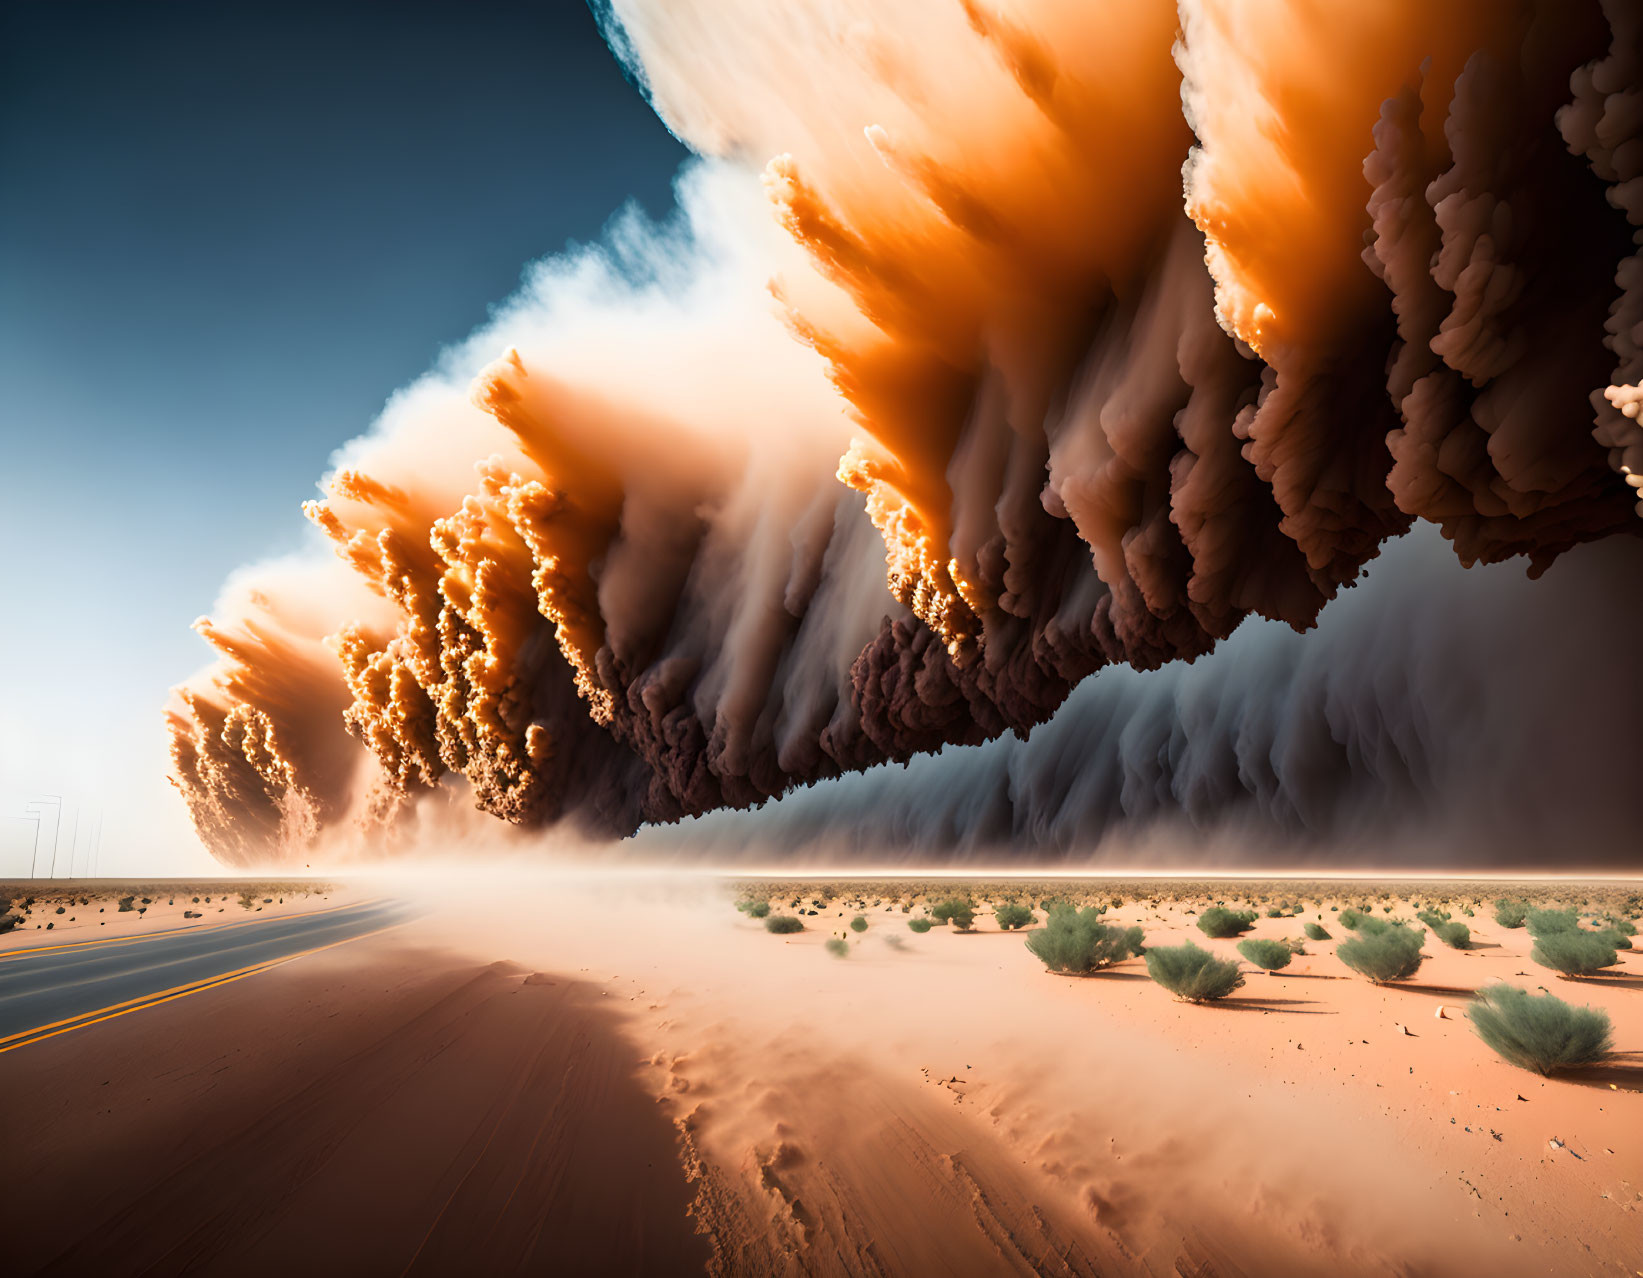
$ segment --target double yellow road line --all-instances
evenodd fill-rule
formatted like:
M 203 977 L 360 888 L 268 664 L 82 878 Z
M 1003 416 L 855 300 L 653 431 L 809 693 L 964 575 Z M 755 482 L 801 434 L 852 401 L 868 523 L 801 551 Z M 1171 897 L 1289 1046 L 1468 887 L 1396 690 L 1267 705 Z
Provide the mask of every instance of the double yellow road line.
M 98 1009 L 0 1038 L 0 1054 L 98 1023 L 143 1010 L 253 976 L 297 959 L 392 930 L 401 925 L 396 923 L 318 946 L 284 955 L 255 964 Z

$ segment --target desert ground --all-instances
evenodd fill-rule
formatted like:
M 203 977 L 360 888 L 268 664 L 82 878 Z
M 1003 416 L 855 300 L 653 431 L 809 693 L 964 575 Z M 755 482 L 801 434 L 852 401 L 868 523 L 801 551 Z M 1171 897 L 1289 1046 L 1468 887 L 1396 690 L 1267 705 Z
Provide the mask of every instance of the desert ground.
M 393 894 L 416 904 L 404 923 L 219 987 L 0 1053 L 0 1091 L 8 1103 L 0 1218 L 11 1273 L 269 1273 L 1162 1274 L 1636 1274 L 1643 1269 L 1643 961 L 1631 950 L 1601 976 L 1567 979 L 1528 958 L 1533 938 L 1492 918 L 1497 896 L 1621 917 L 1639 913 L 1640 883 L 1321 880 L 750 878 L 593 870 L 584 874 L 449 874 L 257 883 L 34 886 L 26 921 L 0 938 L 0 969 L 50 941 L 217 925 L 262 911 L 310 911 Z M 1183 1004 L 1150 978 L 1139 956 L 1088 976 L 1054 975 L 1026 948 L 1027 932 L 1000 930 L 992 908 L 1052 900 L 1106 907 L 1105 921 L 1143 927 L 1149 949 L 1190 940 L 1245 969 L 1245 984 L 1220 1002 Z M 1615 1048 L 1602 1062 L 1546 1076 L 1508 1064 L 1478 1038 L 1465 1014 L 1474 992 L 1500 981 L 1606 1011 Z M 1409 980 L 1373 985 L 1336 958 L 1342 908 L 1406 919 L 1434 907 L 1471 927 L 1471 947 L 1453 950 L 1427 932 L 1420 969 Z M 1331 934 L 1267 975 L 1195 924 L 1214 902 L 1257 913 L 1245 938 L 1298 939 L 1309 921 Z M 974 928 L 908 926 L 953 896 L 976 902 Z M 781 935 L 735 904 L 755 900 L 804 927 Z M 114 906 L 126 895 L 150 898 L 147 914 Z

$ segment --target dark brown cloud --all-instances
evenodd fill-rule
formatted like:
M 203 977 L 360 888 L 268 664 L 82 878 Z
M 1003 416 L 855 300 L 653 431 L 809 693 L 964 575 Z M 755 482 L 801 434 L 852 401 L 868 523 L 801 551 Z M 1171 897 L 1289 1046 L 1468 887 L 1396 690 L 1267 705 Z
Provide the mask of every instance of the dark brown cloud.
M 296 621 L 278 603 L 230 604 L 209 632 L 224 658 L 183 691 L 173 715 L 178 781 L 206 842 L 228 860 L 282 859 L 314 846 L 387 846 L 428 796 L 467 788 L 477 810 L 524 827 L 569 820 L 602 833 L 762 802 L 800 785 L 1041 724 L 1101 666 L 1153 669 L 1209 653 L 1251 615 L 1302 629 L 1414 520 L 1435 523 L 1463 565 L 1523 557 L 1537 574 L 1574 545 L 1637 531 L 1639 255 L 1638 18 L 1626 5 L 1367 4 L 1330 15 L 1288 1 L 1137 3 L 1098 20 L 1081 4 L 815 4 L 781 15 L 757 3 L 633 3 L 614 6 L 658 111 L 708 159 L 686 180 L 676 227 L 622 226 L 609 248 L 554 263 L 440 374 L 400 399 L 309 510 L 357 584 L 312 598 Z M 1298 810 L 1305 770 L 1284 781 Z

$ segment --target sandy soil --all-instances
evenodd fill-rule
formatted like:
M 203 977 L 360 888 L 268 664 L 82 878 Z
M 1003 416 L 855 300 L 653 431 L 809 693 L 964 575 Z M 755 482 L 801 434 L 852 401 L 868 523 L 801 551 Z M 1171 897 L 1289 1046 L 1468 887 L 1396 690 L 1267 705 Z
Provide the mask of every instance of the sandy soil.
M 9 913 L 21 921 L 0 935 L 0 954 L 15 950 L 243 921 L 252 917 L 269 918 L 335 907 L 377 895 L 367 884 L 312 880 L 226 879 L 218 881 L 172 880 L 132 881 L 109 880 L 0 882 L 0 898 L 12 902 Z M 131 909 L 120 910 L 120 900 L 131 896 Z
M 1603 981 L 1567 982 L 1526 961 L 1528 935 L 1474 915 L 1475 950 L 1451 951 L 1430 937 L 1417 979 L 1381 989 L 1348 972 L 1323 941 L 1280 976 L 1251 971 L 1244 990 L 1221 1006 L 1184 1006 L 1148 980 L 1139 959 L 1092 978 L 1050 976 L 1013 935 L 980 918 L 975 933 L 911 933 L 900 910 L 867 910 L 871 925 L 841 961 L 822 949 L 857 910 L 834 903 L 799 936 L 779 937 L 733 912 L 722 884 L 689 891 L 656 882 L 645 888 L 561 885 L 534 926 L 482 896 L 444 892 L 439 918 L 491 946 L 505 943 L 537 965 L 573 968 L 630 1005 L 630 1031 L 652 1062 L 647 1080 L 706 1163 L 698 1207 L 714 1230 L 727 1273 L 782 1253 L 819 1273 L 928 1272 L 929 1255 L 912 1252 L 911 1198 L 965 1203 L 1002 1247 L 939 1229 L 937 1235 L 974 1248 L 968 1272 L 995 1272 L 1016 1247 L 1035 1265 L 1072 1244 L 1104 1272 L 1329 1273 L 1634 1273 L 1643 1218 L 1643 962 L 1633 953 Z M 1499 977 L 1608 1010 L 1621 1054 L 1608 1067 L 1550 1081 L 1504 1064 L 1474 1036 L 1463 1012 L 1471 990 Z M 1205 939 L 1181 906 L 1113 909 L 1113 921 L 1142 923 L 1152 944 L 1192 939 L 1230 958 L 1236 942 Z M 1327 900 L 1301 918 L 1261 919 L 1250 936 L 1299 936 L 1303 919 L 1333 919 Z M 1010 1175 L 975 1191 L 965 1161 L 983 1159 Z M 1057 1244 L 1026 1240 L 1033 1208 L 1053 1223 Z M 995 1204 L 1031 1204 L 1025 1218 Z
M 8 1273 L 291 1275 L 560 1273 L 584 1275 L 701 1272 L 710 1250 L 686 1217 L 692 1195 L 678 1161 L 675 1133 L 634 1079 L 635 1054 L 597 988 L 506 963 L 473 964 L 381 937 L 275 970 L 234 998 L 198 996 L 0 1056 L 0 1094 L 30 1101 L 10 1108 L 0 1178 L 0 1219 Z
M 900 909 L 867 908 L 870 927 L 840 960 L 822 948 L 857 910 L 835 902 L 786 938 L 735 912 L 725 883 L 654 876 L 628 879 L 421 882 L 403 887 L 437 907 L 401 931 L 245 983 L 0 1058 L 0 1094 L 39 1096 L 14 1148 L 57 1172 L 0 1192 L 0 1213 L 36 1221 L 93 1166 L 128 1169 L 160 1150 L 154 1192 L 134 1198 L 131 1171 L 106 1171 L 92 1219 L 123 1248 L 200 1246 L 219 1272 L 244 1272 L 247 1256 L 289 1258 L 290 1233 L 349 1234 L 362 1267 L 317 1272 L 400 1272 L 404 1263 L 364 1263 L 373 1240 L 427 1231 L 406 1200 L 428 1203 L 435 1163 L 467 1187 L 472 1214 L 418 1265 L 457 1273 L 497 1212 L 520 1211 L 538 1240 L 555 1237 L 566 1183 L 527 1170 L 565 1142 L 538 1112 L 597 1110 L 600 1094 L 645 1101 L 567 1165 L 581 1166 L 604 1215 L 580 1213 L 566 1238 L 595 1240 L 610 1219 L 668 1237 L 669 1272 L 869 1274 L 1631 1274 L 1643 1268 L 1643 958 L 1627 954 L 1617 975 L 1568 982 L 1525 960 L 1530 938 L 1476 913 L 1473 951 L 1450 951 L 1429 936 L 1426 963 L 1411 983 L 1380 989 L 1349 973 L 1322 941 L 1280 975 L 1255 973 L 1224 1006 L 1183 1006 L 1147 979 L 1139 959 L 1092 978 L 1055 977 L 986 915 L 972 934 L 910 932 Z M 1608 1010 L 1620 1050 L 1610 1064 L 1549 1081 L 1506 1065 L 1474 1036 L 1462 1012 L 1471 990 L 1498 978 Z M 549 979 L 579 992 L 536 1020 L 453 1012 L 432 1039 L 398 1028 L 447 981 L 491 982 L 484 1008 L 541 998 Z M 609 1045 L 587 1074 L 525 1090 L 497 1129 L 491 1094 L 569 1037 Z M 1182 905 L 1129 903 L 1109 917 L 1145 926 L 1150 944 L 1190 939 L 1235 958 L 1234 941 L 1204 939 Z M 636 1206 L 606 1184 L 612 1165 L 658 1170 L 673 1178 Z M 1299 918 L 1260 919 L 1251 936 L 1292 938 L 1309 919 L 1342 936 L 1326 899 Z M 475 1174 L 494 1130 L 510 1132 L 508 1170 Z M 710 1252 L 691 1257 L 670 1231 L 695 1226 Z M 524 1255 L 516 1239 L 496 1266 L 468 1272 L 513 1272 Z M 40 1247 L 33 1258 L 91 1254 Z

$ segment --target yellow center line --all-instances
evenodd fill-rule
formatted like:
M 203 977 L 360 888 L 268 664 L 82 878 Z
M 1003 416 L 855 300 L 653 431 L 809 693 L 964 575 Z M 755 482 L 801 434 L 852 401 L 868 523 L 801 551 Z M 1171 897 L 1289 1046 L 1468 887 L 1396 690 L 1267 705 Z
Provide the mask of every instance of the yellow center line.
M 345 903 L 323 909 L 290 914 L 274 914 L 263 920 L 243 919 L 201 926 L 180 926 L 153 933 L 118 936 L 6 951 L 0 951 L 0 961 L 50 952 L 83 949 L 98 946 L 144 942 L 186 934 L 201 935 L 232 928 L 292 919 L 316 917 L 340 910 L 375 904 L 383 898 L 370 898 L 365 901 Z
M 403 925 L 396 923 L 353 936 L 182 985 L 22 1031 L 0 1039 L 0 1054 L 82 1028 L 177 999 L 264 972 L 288 962 L 389 931 Z

